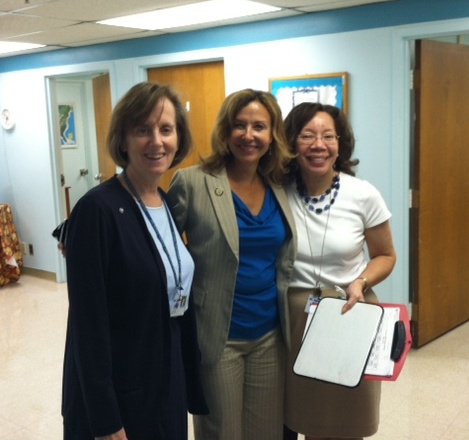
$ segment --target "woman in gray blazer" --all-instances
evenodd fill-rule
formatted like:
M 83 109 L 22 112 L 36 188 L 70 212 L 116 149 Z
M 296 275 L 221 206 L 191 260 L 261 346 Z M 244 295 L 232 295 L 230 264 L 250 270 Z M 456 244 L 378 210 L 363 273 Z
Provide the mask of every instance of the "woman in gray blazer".
M 266 92 L 245 89 L 228 96 L 221 107 L 212 136 L 212 154 L 203 160 L 201 165 L 180 170 L 176 173 L 168 193 L 169 203 L 180 231 L 186 234 L 189 250 L 195 262 L 195 271 L 191 294 L 194 300 L 200 348 L 202 353 L 202 381 L 210 415 L 194 417 L 195 436 L 197 440 L 281 440 L 283 435 L 283 403 L 285 356 L 285 342 L 289 341 L 288 303 L 286 295 L 296 251 L 296 234 L 293 219 L 283 187 L 286 163 L 291 159 L 286 142 L 281 113 L 274 96 Z

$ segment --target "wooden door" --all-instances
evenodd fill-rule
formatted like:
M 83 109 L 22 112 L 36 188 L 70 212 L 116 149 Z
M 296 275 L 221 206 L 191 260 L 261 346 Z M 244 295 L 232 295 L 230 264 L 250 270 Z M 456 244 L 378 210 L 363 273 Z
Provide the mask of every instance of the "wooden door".
M 469 204 L 468 200 L 469 186 L 468 174 L 469 170 L 469 46 L 423 40 L 416 43 L 415 102 L 416 108 L 415 148 L 413 159 L 412 182 L 414 196 L 411 211 L 411 265 L 410 269 L 414 344 L 418 347 L 436 338 L 469 319 L 469 302 L 468 298 L 469 278 Z
M 107 149 L 107 143 L 106 141 L 111 119 L 112 105 L 110 87 L 110 75 L 107 73 L 93 78 L 93 92 L 95 115 L 97 148 L 99 167 L 99 174 L 93 177 L 102 182 L 113 176 L 116 172 L 116 166 Z
M 167 172 L 163 178 L 161 184 L 162 188 L 166 190 L 169 186 L 172 177 L 177 168 L 185 167 L 199 163 L 201 157 L 209 155 L 211 151 L 210 139 L 215 120 L 225 96 L 224 73 L 224 65 L 221 61 L 148 69 L 148 81 L 172 85 L 179 94 L 188 111 L 189 121 L 194 141 L 194 151 L 181 164 Z

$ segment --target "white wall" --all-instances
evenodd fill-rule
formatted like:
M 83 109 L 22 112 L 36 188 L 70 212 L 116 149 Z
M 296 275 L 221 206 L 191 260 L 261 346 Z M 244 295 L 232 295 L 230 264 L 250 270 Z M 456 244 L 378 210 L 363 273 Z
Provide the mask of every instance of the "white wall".
M 0 92 L 2 108 L 10 108 L 16 117 L 16 125 L 12 131 L 7 133 L 3 132 L 2 151 L 0 155 L 5 162 L 7 170 L 6 175 L 0 175 L 0 191 L 1 203 L 11 203 L 16 226 L 21 240 L 34 244 L 34 256 L 31 261 L 24 259 L 27 266 L 55 272 L 54 257 L 44 235 L 44 231 L 48 231 L 53 223 L 54 208 L 53 202 L 51 166 L 49 151 L 48 124 L 46 108 L 46 97 L 44 85 L 44 78 L 40 75 L 25 71 L 2 75 L 0 82 Z
M 109 69 L 114 103 L 132 84 L 145 79 L 145 67 L 206 60 L 224 59 L 226 94 L 245 87 L 268 90 L 268 78 L 345 71 L 349 73 L 349 113 L 357 140 L 356 156 L 361 160 L 358 170 L 358 176 L 370 181 L 380 190 L 393 214 L 392 227 L 399 261 L 391 277 L 377 289 L 383 301 L 408 302 L 408 247 L 409 129 L 410 125 L 409 106 L 410 55 L 408 49 L 409 39 L 469 31 L 469 19 L 446 21 L 309 37 L 224 48 L 176 53 L 158 56 L 99 63 L 92 66 L 68 66 L 0 75 L 0 106 L 21 109 L 14 132 L 6 134 L 0 140 L 0 160 L 6 157 L 7 165 L 0 164 L 0 202 L 12 203 L 17 226 L 22 240 L 34 243 L 36 255 L 24 258 L 26 266 L 52 272 L 59 272 L 60 266 L 59 256 L 50 232 L 59 220 L 57 200 L 52 188 L 52 182 L 56 177 L 48 132 L 45 78 L 49 75 Z

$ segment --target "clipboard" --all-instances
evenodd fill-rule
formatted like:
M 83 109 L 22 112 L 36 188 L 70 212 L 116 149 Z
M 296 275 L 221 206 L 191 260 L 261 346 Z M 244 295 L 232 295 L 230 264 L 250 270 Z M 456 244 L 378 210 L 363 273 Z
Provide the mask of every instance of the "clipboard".
M 398 316 L 393 325 L 392 330 L 392 342 L 389 354 L 389 356 L 393 362 L 393 370 L 392 374 L 384 375 L 368 374 L 364 373 L 364 379 L 369 380 L 396 381 L 401 372 L 408 354 L 412 346 L 412 338 L 410 326 L 410 320 L 408 310 L 406 306 L 402 304 L 380 303 L 386 312 L 387 309 L 398 309 Z
M 306 331 L 303 341 L 293 367 L 294 374 L 349 387 L 354 387 L 358 386 L 362 378 L 385 310 L 378 304 L 359 302 L 355 304 L 353 308 L 343 315 L 342 308 L 346 302 L 345 299 L 325 297 L 319 303 Z

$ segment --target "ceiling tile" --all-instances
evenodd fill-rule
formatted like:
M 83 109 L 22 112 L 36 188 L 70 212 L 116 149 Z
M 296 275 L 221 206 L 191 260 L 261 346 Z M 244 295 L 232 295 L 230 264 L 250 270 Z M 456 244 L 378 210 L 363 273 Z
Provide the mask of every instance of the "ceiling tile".
M 165 1 L 145 0 L 133 0 L 135 1 L 123 0 L 62 0 L 51 3 L 48 3 L 37 6 L 33 11 L 34 14 L 45 17 L 65 18 L 66 19 L 72 17 L 77 20 L 84 21 L 95 21 L 127 15 L 133 14 L 186 4 L 197 3 L 197 1 Z
M 142 31 L 142 30 L 111 26 L 107 26 L 90 23 L 82 23 L 71 26 L 25 35 L 21 37 L 15 38 L 15 41 L 24 42 L 32 42 L 38 44 L 53 45 L 60 41 L 60 45 L 69 46 L 72 42 L 75 46 L 81 42 L 83 45 L 94 44 L 89 41 L 101 41 L 118 37 L 122 39 L 129 37 L 133 34 L 144 34 L 148 37 L 148 33 Z
M 6 14 L 4 15 L 0 15 L 0 39 L 22 35 L 26 33 L 30 33 L 39 31 L 65 27 L 66 26 L 77 24 L 77 21 L 67 20 L 61 20 L 53 18 L 39 18 L 34 16 L 10 14 Z

